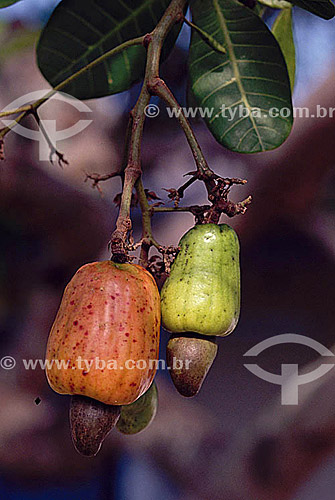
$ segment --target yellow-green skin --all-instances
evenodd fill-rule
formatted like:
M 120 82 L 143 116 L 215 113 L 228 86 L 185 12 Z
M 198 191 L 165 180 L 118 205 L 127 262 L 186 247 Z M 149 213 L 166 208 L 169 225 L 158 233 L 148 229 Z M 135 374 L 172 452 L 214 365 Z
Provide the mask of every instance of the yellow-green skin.
M 195 332 L 205 335 L 225 336 L 231 333 L 237 325 L 240 311 L 240 283 L 239 242 L 235 231 L 228 225 L 205 224 L 195 226 L 184 235 L 179 243 L 181 249 L 172 266 L 170 275 L 165 282 L 161 291 L 162 324 L 166 330 L 174 333 L 185 332 Z

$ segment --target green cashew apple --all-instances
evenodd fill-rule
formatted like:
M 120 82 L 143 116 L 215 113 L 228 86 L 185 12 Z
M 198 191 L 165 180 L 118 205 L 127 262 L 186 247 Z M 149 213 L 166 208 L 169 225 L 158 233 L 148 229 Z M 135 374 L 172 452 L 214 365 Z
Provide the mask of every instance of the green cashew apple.
M 179 243 L 180 251 L 172 265 L 170 275 L 162 287 L 161 296 L 162 323 L 165 329 L 173 333 L 188 332 L 194 332 L 204 335 L 225 336 L 232 332 L 237 324 L 240 311 L 240 283 L 239 242 L 235 231 L 229 226 L 225 224 L 218 225 L 210 224 L 196 225 L 183 236 Z
M 138 433 L 145 429 L 153 420 L 156 414 L 158 405 L 158 393 L 156 385 L 154 381 L 151 386 L 144 395 L 143 395 L 132 404 L 122 406 L 120 418 L 116 424 L 116 429 L 120 431 L 121 433 L 129 435 Z

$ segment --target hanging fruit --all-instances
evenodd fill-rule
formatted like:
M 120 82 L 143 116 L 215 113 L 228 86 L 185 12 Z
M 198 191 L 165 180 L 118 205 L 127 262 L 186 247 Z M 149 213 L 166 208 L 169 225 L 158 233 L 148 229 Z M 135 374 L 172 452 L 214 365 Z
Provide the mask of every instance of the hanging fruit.
M 120 418 L 118 420 L 115 428 L 124 434 L 135 434 L 140 432 L 146 428 L 152 421 L 156 415 L 158 404 L 158 393 L 156 385 L 154 381 L 151 386 L 144 395 L 143 395 L 133 403 L 129 405 L 122 406 Z
M 48 340 L 46 358 L 47 363 L 46 374 L 50 385 L 57 393 L 87 396 L 109 405 L 126 405 L 132 403 L 145 393 L 153 381 L 157 367 L 159 348 L 160 318 L 160 302 L 158 288 L 151 274 L 141 266 L 129 263 L 122 264 L 109 261 L 89 263 L 78 270 L 66 288 Z
M 173 333 L 184 332 L 194 332 L 206 335 L 226 336 L 233 331 L 238 321 L 240 309 L 240 279 L 239 256 L 239 243 L 235 231 L 229 226 L 225 224 L 218 225 L 210 224 L 196 225 L 183 236 L 179 243 L 180 251 L 172 265 L 170 275 L 165 282 L 161 291 L 162 323 L 165 329 Z

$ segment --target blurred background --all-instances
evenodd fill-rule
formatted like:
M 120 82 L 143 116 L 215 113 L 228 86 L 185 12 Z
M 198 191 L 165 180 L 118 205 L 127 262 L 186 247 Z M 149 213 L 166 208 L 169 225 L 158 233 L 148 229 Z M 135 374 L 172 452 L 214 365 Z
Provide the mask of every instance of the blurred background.
M 219 341 L 219 354 L 198 397 L 188 401 L 179 396 L 164 370 L 157 375 L 160 403 L 158 414 L 151 426 L 138 436 L 123 436 L 115 431 L 110 434 L 98 456 L 90 459 L 81 457 L 72 447 L 68 419 L 69 398 L 51 392 L 42 369 L 25 370 L 20 360 L 44 358 L 46 341 L 65 286 L 77 269 L 86 262 L 109 258 L 107 245 L 118 213 L 112 201 L 121 188 L 118 177 L 102 184 L 103 196 L 85 180 L 86 173 L 106 174 L 115 171 L 121 162 L 127 114 L 135 102 L 140 88 L 136 87 L 118 96 L 87 102 L 92 111 L 93 124 L 80 134 L 57 145 L 70 163 L 65 168 L 39 161 L 38 144 L 11 132 L 5 140 L 5 161 L 0 164 L 0 335 L 1 356 L 12 356 L 18 361 L 14 370 L 0 370 L 0 498 L 8 500 L 24 499 L 119 500 L 233 500 L 232 494 L 224 493 L 223 475 L 226 465 L 226 450 L 240 432 L 280 398 L 280 387 L 257 378 L 245 369 L 243 354 L 263 339 L 286 333 L 294 333 L 310 337 L 331 348 L 334 336 L 335 254 L 335 120 L 329 116 L 322 118 L 297 118 L 290 138 L 275 152 L 245 156 L 226 151 L 215 141 L 202 123 L 193 121 L 197 136 L 212 169 L 224 177 L 241 177 L 248 180 L 247 186 L 235 188 L 231 194 L 234 202 L 253 194 L 253 203 L 246 215 L 227 222 L 235 228 L 241 240 L 242 302 L 241 320 L 233 335 Z M 50 88 L 37 70 L 34 49 L 39 33 L 57 3 L 53 0 L 23 0 L 16 5 L 0 11 L 0 109 L 29 92 Z M 297 69 L 294 105 L 315 109 L 316 105 L 335 107 L 334 63 L 335 47 L 335 20 L 324 21 L 299 9 L 294 9 L 294 33 L 297 46 Z M 193 159 L 177 122 L 168 118 L 162 105 L 159 117 L 147 120 L 143 148 L 144 184 L 170 206 L 165 188 L 179 187 L 183 182 L 183 175 L 194 169 Z M 335 456 L 329 456 L 295 493 L 295 500 L 333 500 L 335 484 Z M 184 28 L 172 55 L 163 66 L 162 74 L 182 105 L 186 105 L 186 50 L 190 29 Z M 259 356 L 257 363 L 270 372 L 280 373 L 280 363 L 297 363 L 301 366 L 316 359 L 317 353 L 301 345 L 291 344 L 268 349 Z M 153 223 L 155 237 L 164 245 L 176 245 L 181 237 L 194 223 L 191 214 L 155 215 Z M 59 131 L 77 122 L 78 115 L 69 104 L 49 102 L 41 108 L 41 117 L 56 117 Z M 206 203 L 205 190 L 200 183 L 188 189 L 182 204 Z M 140 237 L 140 212 L 134 208 L 135 240 Z M 164 359 L 168 334 L 162 330 L 161 355 Z M 28 118 L 24 126 L 34 127 Z

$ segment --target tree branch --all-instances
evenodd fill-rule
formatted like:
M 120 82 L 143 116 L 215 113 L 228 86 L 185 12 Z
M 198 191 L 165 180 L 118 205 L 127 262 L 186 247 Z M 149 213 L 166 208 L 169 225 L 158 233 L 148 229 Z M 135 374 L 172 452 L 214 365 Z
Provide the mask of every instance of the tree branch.
M 165 38 L 176 22 L 181 20 L 183 13 L 183 9 L 186 4 L 186 0 L 172 0 L 172 1 L 159 22 L 151 34 L 146 35 L 144 39 L 144 44 L 147 48 L 147 60 L 144 81 L 139 98 L 135 106 L 131 112 L 129 129 L 130 130 L 126 148 L 128 152 L 127 164 L 124 170 L 124 183 L 119 214 L 116 225 L 116 229 L 113 233 L 111 239 L 112 259 L 123 262 L 127 261 L 127 246 L 126 242 L 127 236 L 132 227 L 130 215 L 130 211 L 132 194 L 135 184 L 142 174 L 141 163 L 141 149 L 143 130 L 145 119 L 145 108 L 149 104 L 151 96 L 149 90 L 151 83 L 159 74 L 159 66 L 162 48 Z

